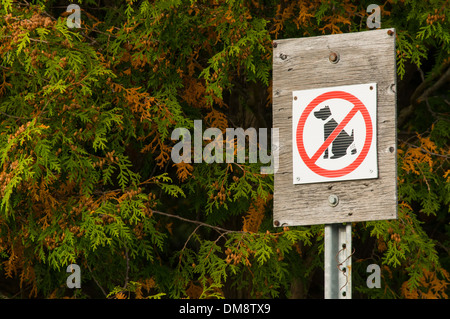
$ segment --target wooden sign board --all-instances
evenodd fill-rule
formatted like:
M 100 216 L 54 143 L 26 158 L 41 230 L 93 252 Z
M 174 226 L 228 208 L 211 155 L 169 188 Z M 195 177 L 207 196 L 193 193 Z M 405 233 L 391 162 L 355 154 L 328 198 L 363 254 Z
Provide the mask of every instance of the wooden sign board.
M 273 55 L 273 127 L 279 129 L 279 166 L 274 177 L 274 226 L 291 226 L 393 219 L 397 218 L 397 186 L 396 99 L 395 29 L 381 29 L 372 31 L 291 39 L 275 40 Z

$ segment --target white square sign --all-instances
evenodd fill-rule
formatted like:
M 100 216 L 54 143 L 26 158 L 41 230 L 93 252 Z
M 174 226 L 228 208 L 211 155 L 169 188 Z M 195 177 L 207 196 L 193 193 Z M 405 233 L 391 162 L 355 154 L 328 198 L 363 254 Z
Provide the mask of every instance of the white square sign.
M 293 91 L 292 120 L 293 152 L 293 184 L 301 184 L 378 178 L 376 134 L 377 90 L 377 83 L 363 84 Z

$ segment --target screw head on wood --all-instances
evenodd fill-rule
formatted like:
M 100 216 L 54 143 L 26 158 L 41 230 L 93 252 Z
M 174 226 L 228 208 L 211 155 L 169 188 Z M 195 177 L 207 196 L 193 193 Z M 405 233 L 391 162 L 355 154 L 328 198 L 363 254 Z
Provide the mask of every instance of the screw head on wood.
M 277 47 L 277 43 L 275 42 L 273 42 L 273 48 L 276 48 Z
M 329 61 L 332 63 L 337 63 L 339 60 L 339 55 L 337 53 L 333 52 L 331 53 L 330 53 L 329 57 Z
M 338 202 L 339 204 L 339 200 L 338 196 L 337 196 L 333 194 L 332 196 L 331 194 L 328 198 L 329 205 L 333 207 L 337 206 Z
M 390 37 L 391 36 L 395 33 L 391 30 L 388 30 L 387 33 Z
M 274 221 L 274 226 L 278 227 L 279 225 L 280 227 L 280 222 L 277 220 Z

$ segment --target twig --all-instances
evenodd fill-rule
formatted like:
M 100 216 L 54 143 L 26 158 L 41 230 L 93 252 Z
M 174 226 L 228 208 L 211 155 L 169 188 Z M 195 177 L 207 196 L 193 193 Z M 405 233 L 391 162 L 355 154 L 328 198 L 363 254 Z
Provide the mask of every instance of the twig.
M 430 186 L 425 175 L 422 170 L 420 166 L 421 165 L 417 165 L 417 166 L 420 171 L 427 186 L 429 194 L 431 191 Z
M 215 226 L 202 222 L 185 218 L 180 216 L 163 212 L 154 210 L 151 210 L 151 212 L 157 214 L 165 216 L 172 218 L 174 218 L 187 222 L 210 228 L 215 230 L 219 232 L 232 233 L 248 233 L 244 231 L 231 230 L 222 228 L 222 227 Z
M 45 40 L 30 38 L 28 39 L 31 41 L 36 42 L 49 44 L 49 42 Z
M 400 111 L 397 120 L 398 126 L 401 126 L 412 113 L 413 113 L 416 106 L 423 101 L 428 97 L 434 92 L 447 83 L 450 78 L 450 67 L 447 70 L 438 75 L 434 75 L 431 79 L 423 81 L 415 90 L 412 95 L 410 105 L 406 107 Z M 438 79 L 434 83 L 430 85 L 430 83 L 438 77 Z
M 444 245 L 439 242 L 436 241 L 436 245 L 445 250 L 450 257 L 450 249 L 448 248 Z
M 221 238 L 227 234 L 229 232 L 225 232 L 221 234 L 220 235 L 214 242 L 214 246 L 220 239 Z M 210 249 L 210 250 L 204 259 L 205 260 L 209 257 L 213 249 L 213 245 Z
M 0 293 L 0 299 L 11 299 L 9 297 L 1 292 Z
M 446 83 L 450 78 L 450 68 L 448 68 L 446 72 L 431 86 L 424 91 L 417 100 L 419 102 L 423 101 L 423 100 L 429 96 L 438 89 Z
M 194 234 L 201 226 L 202 225 L 198 225 L 194 230 L 189 236 L 184 244 L 184 245 L 181 251 L 184 251 L 185 247 L 186 249 L 187 244 L 190 240 L 191 238 Z M 181 254 L 180 257 L 181 259 Z
M 98 286 L 105 296 L 106 298 L 107 296 L 107 294 L 100 284 L 98 282 L 93 274 L 91 269 L 88 263 L 86 261 L 87 268 L 88 266 L 89 272 L 90 272 L 93 279 L 97 286 Z
M 26 117 L 20 117 L 8 114 L 0 111 L 0 114 L 4 115 L 11 118 L 20 119 L 31 120 L 34 118 Z
M 431 155 L 442 157 L 448 159 L 450 159 L 450 156 L 444 155 L 445 154 L 440 154 L 432 152 L 431 152 L 427 150 L 422 147 L 417 146 L 413 144 L 407 142 L 403 142 L 406 144 L 412 147 L 417 148 L 418 148 L 424 152 L 427 153 Z
M 126 266 L 125 278 L 125 282 L 123 288 L 124 289 L 126 289 L 128 284 L 129 278 L 129 262 L 128 249 L 129 248 L 125 247 Z

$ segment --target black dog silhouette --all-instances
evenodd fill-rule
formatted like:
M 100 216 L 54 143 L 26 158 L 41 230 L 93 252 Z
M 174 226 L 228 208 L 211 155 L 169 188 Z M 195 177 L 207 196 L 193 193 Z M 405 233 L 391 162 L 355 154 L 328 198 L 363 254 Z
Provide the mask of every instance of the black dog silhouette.
M 336 159 L 345 156 L 349 147 L 354 141 L 354 134 L 353 129 L 351 135 L 348 135 L 343 129 L 334 140 L 331 145 L 331 150 L 334 156 L 331 156 L 331 159 Z M 334 131 L 338 124 L 331 116 L 332 115 L 329 106 L 325 106 L 318 111 L 314 112 L 314 116 L 319 119 L 325 121 L 330 118 L 324 125 L 324 140 L 326 140 L 330 134 Z M 328 147 L 325 151 L 323 159 L 327 159 L 329 157 Z M 351 149 L 351 154 L 356 154 L 356 148 Z

